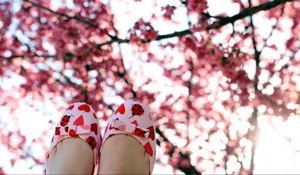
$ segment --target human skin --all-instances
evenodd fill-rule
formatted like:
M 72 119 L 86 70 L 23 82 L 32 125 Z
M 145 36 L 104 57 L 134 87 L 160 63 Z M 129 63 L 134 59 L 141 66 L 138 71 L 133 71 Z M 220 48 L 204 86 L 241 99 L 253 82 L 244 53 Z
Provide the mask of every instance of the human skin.
M 133 137 L 129 135 L 125 134 L 117 134 L 107 139 L 102 146 L 99 169 L 98 170 L 98 174 L 149 174 L 149 158 L 144 149 L 142 145 Z M 93 171 L 93 153 L 91 147 L 84 141 L 80 139 L 76 138 L 69 138 L 62 141 L 55 146 L 52 150 L 46 165 L 46 174 L 91 174 Z
M 125 134 L 117 134 L 110 137 L 106 140 L 102 146 L 102 149 L 100 159 L 100 165 L 99 169 L 98 174 L 149 174 L 149 158 L 145 151 L 144 147 L 133 137 L 129 135 Z
M 81 139 L 77 138 L 67 138 L 58 143 L 55 147 L 51 150 L 49 158 L 46 164 L 46 174 L 63 174 L 61 173 L 70 174 L 91 174 L 93 170 L 93 153 L 91 147 L 86 142 Z

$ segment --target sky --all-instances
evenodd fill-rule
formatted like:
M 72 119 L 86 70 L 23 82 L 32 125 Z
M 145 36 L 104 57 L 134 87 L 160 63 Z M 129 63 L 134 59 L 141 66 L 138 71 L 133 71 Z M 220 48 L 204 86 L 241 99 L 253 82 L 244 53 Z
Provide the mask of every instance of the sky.
M 300 121 L 299 116 L 293 116 L 283 123 L 281 118 L 266 116 L 260 116 L 259 121 L 259 126 L 261 132 L 258 138 L 258 144 L 255 159 L 255 173 L 262 173 L 275 172 L 280 174 L 295 173 L 300 173 L 300 166 L 296 163 L 300 162 L 300 138 L 298 134 L 300 133 Z M 43 135 L 42 131 L 46 128 L 53 131 L 54 125 L 47 122 L 51 119 L 56 123 L 60 118 L 60 114 L 55 108 L 51 101 L 47 99 L 44 103 L 38 102 L 33 102 L 26 98 L 20 100 L 20 106 L 16 109 L 17 121 L 12 120 L 9 111 L 4 107 L 0 107 L 0 118 L 2 125 L 4 122 L 7 131 L 16 129 L 15 121 L 17 126 L 26 137 L 28 142 L 35 138 L 43 138 L 46 143 L 50 143 L 51 135 Z M 147 20 L 151 18 L 152 12 L 161 13 L 160 9 L 155 9 L 150 7 L 154 6 L 153 1 L 143 1 L 143 3 L 131 3 L 127 0 L 114 0 L 111 4 L 112 11 L 117 19 L 116 27 L 120 32 L 120 38 L 126 38 L 128 29 L 132 27 L 135 21 L 142 17 Z M 10 166 L 9 158 L 13 158 L 14 155 L 10 154 L 4 145 L 0 145 L 1 157 L 5 157 L 5 159 L 0 159 L 0 167 L 4 167 L 5 171 L 10 174 L 15 174 L 27 172 L 34 174 L 42 173 L 43 167 L 39 166 L 35 166 L 30 170 L 27 168 L 35 164 L 31 161 L 17 161 L 14 167 Z M 165 34 L 174 32 L 172 28 L 179 30 L 187 28 L 187 23 L 181 21 L 186 21 L 186 12 L 183 7 L 174 14 L 174 18 L 177 23 L 168 23 L 159 20 L 154 23 L 154 27 L 159 30 L 159 34 Z M 224 13 L 230 16 L 238 13 L 240 9 L 237 5 L 231 5 L 231 0 L 209 0 L 209 11 L 211 15 L 216 15 Z M 157 154 L 161 156 L 161 160 L 162 164 L 156 164 L 154 168 L 153 174 L 173 174 L 172 168 L 168 164 L 168 160 L 167 156 L 163 156 L 163 151 L 157 146 Z M 132 72 L 138 71 L 139 64 L 127 45 L 122 45 L 122 53 L 126 55 L 125 66 L 132 69 Z M 11 72 L 11 78 L 0 78 L 0 87 L 7 90 L 15 86 L 19 86 L 24 80 L 19 76 Z M 266 20 L 258 15 L 254 20 L 259 32 L 265 36 L 269 35 L 270 25 L 275 21 Z M 152 77 L 162 77 L 162 71 L 158 65 L 150 63 L 145 68 L 146 74 Z M 43 149 L 37 144 L 32 145 L 26 144 L 24 149 L 32 149 L 33 155 L 43 155 Z M 179 0 L 166 0 L 158 2 L 162 4 L 178 4 Z M 290 36 L 283 32 L 281 33 L 276 33 L 277 39 L 285 39 Z M 183 60 L 183 56 L 178 53 L 174 52 L 174 57 L 178 58 L 178 65 Z M 52 9 L 56 9 L 62 0 L 52 1 Z M 270 51 L 263 52 L 264 54 L 275 57 L 278 53 Z M 246 127 L 243 122 L 236 125 L 241 130 Z M 255 75 L 251 64 L 248 69 L 249 74 Z M 162 91 L 168 92 L 170 90 L 163 87 L 157 87 Z M 152 50 L 157 50 L 158 46 L 154 44 L 150 46 Z M 61 98 L 56 100 L 63 105 L 67 106 Z M 222 40 L 223 36 L 215 36 L 215 40 Z M 67 6 L 72 7 L 72 0 L 68 0 Z M 278 52 L 283 52 L 285 48 L 281 45 Z M 183 143 L 178 139 L 175 144 L 179 146 Z M 156 81 L 164 81 L 168 84 L 168 81 L 160 78 Z M 212 162 L 207 162 L 205 166 L 210 167 Z M 39 121 L 38 126 L 30 121 Z M 242 139 L 243 144 L 252 144 Z M 268 42 L 277 42 L 274 38 Z M 290 21 L 282 21 L 288 25 Z M 232 165 L 233 169 L 228 171 L 233 171 L 236 165 Z M 182 174 L 178 170 L 175 174 Z M 130 8 L 130 13 L 125 12 Z M 159 101 L 154 105 L 159 106 Z M 240 122 L 237 119 L 232 122 Z M 221 169 L 219 173 L 225 173 Z M 15 0 L 17 6 L 19 1 Z M 159 70 L 153 72 L 152 69 Z M 212 173 L 208 170 L 206 173 Z M 105 126 L 105 122 L 101 125 Z M 240 115 L 243 115 L 241 110 Z M 212 81 L 218 81 L 217 79 Z M 18 95 L 17 93 L 12 95 Z

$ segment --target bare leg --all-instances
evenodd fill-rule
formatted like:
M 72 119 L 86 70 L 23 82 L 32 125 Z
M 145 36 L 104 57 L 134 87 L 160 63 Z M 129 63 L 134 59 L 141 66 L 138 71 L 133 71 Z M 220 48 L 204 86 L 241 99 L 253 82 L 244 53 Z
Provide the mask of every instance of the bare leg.
M 51 153 L 46 165 L 46 173 L 49 174 L 64 174 L 62 173 L 71 174 L 91 174 L 93 170 L 93 153 L 91 147 L 84 141 L 78 138 L 69 138 L 64 140 L 57 144 L 55 148 L 52 149 Z
M 129 135 L 123 134 L 117 134 L 107 139 L 102 146 L 100 161 L 100 165 L 99 169 L 98 174 L 149 174 L 149 157 L 146 153 L 144 147 L 133 137 Z
M 47 161 L 46 166 L 46 174 L 92 174 L 94 170 L 94 164 L 98 163 L 99 157 L 99 151 L 102 141 L 100 133 L 99 125 L 97 117 L 93 109 L 89 105 L 85 103 L 80 102 L 72 104 L 68 107 L 62 116 L 61 120 L 57 123 L 53 137 L 51 141 L 50 150 L 50 154 Z

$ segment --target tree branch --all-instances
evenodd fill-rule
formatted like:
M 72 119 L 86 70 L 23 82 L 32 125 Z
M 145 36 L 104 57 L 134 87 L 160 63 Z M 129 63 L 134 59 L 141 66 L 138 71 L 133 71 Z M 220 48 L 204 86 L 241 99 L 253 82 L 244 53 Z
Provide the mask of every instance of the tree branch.
M 212 29 L 216 29 L 220 28 L 225 25 L 231 23 L 232 23 L 236 21 L 245 17 L 253 15 L 258 12 L 268 10 L 277 6 L 281 4 L 283 4 L 287 2 L 291 2 L 295 0 L 272 0 L 274 1 L 267 2 L 262 4 L 258 6 L 252 7 L 250 7 L 231 17 L 225 17 L 223 18 L 215 24 L 207 27 L 208 30 Z
M 252 144 L 251 151 L 251 156 L 250 165 L 249 174 L 253 175 L 254 169 L 254 159 L 256 148 L 256 142 L 255 137 L 257 136 L 258 130 L 259 129 L 257 125 L 257 123 L 258 111 L 256 107 L 254 107 L 252 114 L 253 115 L 249 118 L 249 122 L 253 127 L 254 128 L 250 128 L 246 136 L 247 139 L 251 140 Z
M 257 42 L 255 36 L 255 29 L 253 21 L 253 18 L 251 14 L 250 16 L 250 21 L 251 31 L 251 35 L 253 46 L 255 57 L 254 57 L 256 65 L 256 69 L 259 69 L 259 65 L 260 61 L 259 56 L 260 58 L 260 54 L 257 48 Z M 252 7 L 252 5 L 251 0 L 248 0 L 250 8 Z M 258 84 L 254 85 L 257 86 L 257 85 Z
M 208 26 L 206 30 L 218 29 L 228 24 L 233 23 L 238 20 L 248 16 L 250 16 L 261 11 L 268 10 L 277 6 L 284 3 L 293 1 L 295 0 L 273 0 L 275 1 L 268 2 L 254 7 L 250 7 L 242 11 L 236 15 L 230 17 L 226 17 L 220 18 L 221 19 L 217 22 L 213 24 Z M 192 32 L 189 28 L 185 30 L 179 31 L 168 34 L 162 35 L 158 35 L 155 41 L 157 41 L 174 37 L 179 37 L 184 36 L 190 34 L 192 34 Z M 98 44 L 98 47 L 113 43 L 113 42 L 124 43 L 128 43 L 131 41 L 128 39 L 121 39 L 117 37 L 115 37 L 109 41 L 103 42 L 105 43 Z M 154 40 L 142 40 L 142 43 L 147 43 L 152 41 Z
M 182 167 L 180 164 L 176 167 L 180 170 L 186 174 L 193 175 L 201 175 L 201 173 L 197 171 L 197 170 L 194 166 L 190 164 L 190 160 L 189 162 L 189 166 L 185 167 Z M 169 155 L 171 158 L 174 152 L 176 148 L 177 149 L 179 148 L 175 145 L 171 143 L 171 142 L 163 133 L 159 128 L 160 127 L 156 127 L 156 132 L 162 139 L 164 141 L 171 144 L 171 150 L 170 148 L 171 152 L 170 150 Z M 185 153 L 180 151 L 179 156 L 180 154 L 181 159 L 187 159 L 190 157 Z M 161 141 L 157 140 L 158 143 L 157 143 L 160 147 L 160 142 Z
M 284 3 L 293 1 L 295 0 L 275 0 L 273 1 L 264 3 L 260 5 L 253 7 L 248 8 L 233 16 L 220 18 L 221 19 L 217 22 L 213 24 L 208 26 L 206 30 L 218 29 L 230 23 L 234 23 L 236 21 L 245 17 L 250 16 L 261 11 L 268 10 L 277 6 Z M 46 7 L 42 6 L 37 3 L 33 2 L 29 0 L 23 0 L 30 3 L 34 6 L 40 8 L 49 12 L 68 19 L 72 19 L 89 26 L 93 28 L 98 28 L 98 25 L 84 19 L 79 18 L 75 16 L 70 16 L 66 14 L 54 11 Z M 193 32 L 189 29 L 185 29 L 187 30 L 184 30 L 168 34 L 162 35 L 157 36 L 156 41 L 157 41 L 174 37 L 178 37 L 187 35 L 192 33 Z M 95 44 L 97 48 L 101 48 L 102 46 L 111 44 L 115 42 L 122 43 L 128 43 L 131 41 L 128 39 L 121 39 L 117 37 L 111 37 L 111 40 L 99 44 Z M 154 40 L 142 40 L 143 43 L 147 43 L 152 41 Z
M 252 175 L 254 171 L 254 159 L 256 148 L 256 142 L 255 138 L 257 134 L 258 130 L 257 119 L 258 115 L 258 111 L 256 106 L 255 108 L 254 106 L 252 116 L 249 118 L 249 122 L 253 128 L 251 131 L 251 127 L 249 130 L 246 137 L 247 139 L 251 140 L 252 143 L 251 152 L 250 166 L 249 173 L 250 174 Z M 260 53 L 257 48 L 257 44 L 255 36 L 255 28 L 254 26 L 252 14 L 250 16 L 250 21 L 251 33 L 252 43 L 254 51 L 255 68 L 255 75 L 253 85 L 256 92 L 258 91 L 258 80 L 260 65 L 259 67 L 260 61 Z M 252 5 L 252 1 L 250 0 L 248 0 L 249 6 L 251 9 Z
M 93 23 L 92 22 L 75 16 L 71 16 L 64 13 L 58 12 L 46 7 L 39 4 L 30 0 L 24 0 L 22 1 L 27 2 L 31 4 L 31 5 L 46 11 L 54 14 L 64 18 L 69 19 L 75 20 L 88 26 L 94 28 L 98 28 L 98 25 Z
M 57 57 L 57 55 L 44 55 L 32 54 L 30 55 L 16 55 L 6 56 L 0 55 L 0 58 L 6 59 L 10 59 L 8 60 L 15 58 L 26 58 L 39 57 L 50 58 Z
M 267 46 L 267 43 L 269 39 L 270 39 L 274 32 L 274 31 L 277 27 L 279 23 L 279 18 L 277 18 L 277 19 L 274 25 L 273 25 L 269 34 L 264 40 L 264 44 L 260 51 L 259 52 L 260 55 Z M 284 12 L 284 5 L 281 10 L 280 16 L 282 16 Z
M 121 64 L 123 71 L 118 70 L 118 75 L 121 79 L 122 77 L 124 81 L 130 88 L 130 90 L 132 94 L 133 98 L 135 98 L 137 97 L 137 93 L 135 92 L 133 88 L 133 84 L 127 70 L 126 70 L 124 62 L 124 57 L 122 51 L 121 45 L 121 41 L 119 41 L 118 44 L 119 53 L 121 61 Z M 114 32 L 116 36 L 118 35 L 118 31 L 115 26 L 113 22 L 114 16 L 113 14 L 110 22 Z M 111 39 L 111 44 L 114 40 L 118 41 L 119 39 L 117 37 L 109 35 Z M 109 1 L 109 7 L 111 10 L 111 1 Z M 101 45 L 97 45 L 97 47 L 101 48 Z
M 290 56 L 289 57 L 289 61 L 280 68 L 277 72 L 280 72 L 284 69 L 288 68 L 291 63 L 291 62 L 295 57 L 295 56 L 300 50 L 300 44 L 297 48 L 296 50 L 295 48 L 296 52 L 295 52 Z M 298 40 L 299 44 L 300 42 L 300 37 Z

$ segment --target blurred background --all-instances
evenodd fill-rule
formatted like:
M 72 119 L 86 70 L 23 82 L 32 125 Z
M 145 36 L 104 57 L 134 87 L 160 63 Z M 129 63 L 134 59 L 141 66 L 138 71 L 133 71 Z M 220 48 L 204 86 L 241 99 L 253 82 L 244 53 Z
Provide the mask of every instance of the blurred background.
M 156 120 L 157 158 L 153 174 L 300 174 L 300 120 L 299 116 L 300 66 L 300 39 L 300 1 L 293 0 L 101 0 L 0 0 L 0 174 L 43 174 L 45 160 L 55 124 L 60 120 L 63 111 L 71 102 L 86 101 L 96 110 L 103 131 L 108 119 L 119 104 L 126 99 L 134 98 L 149 105 Z

